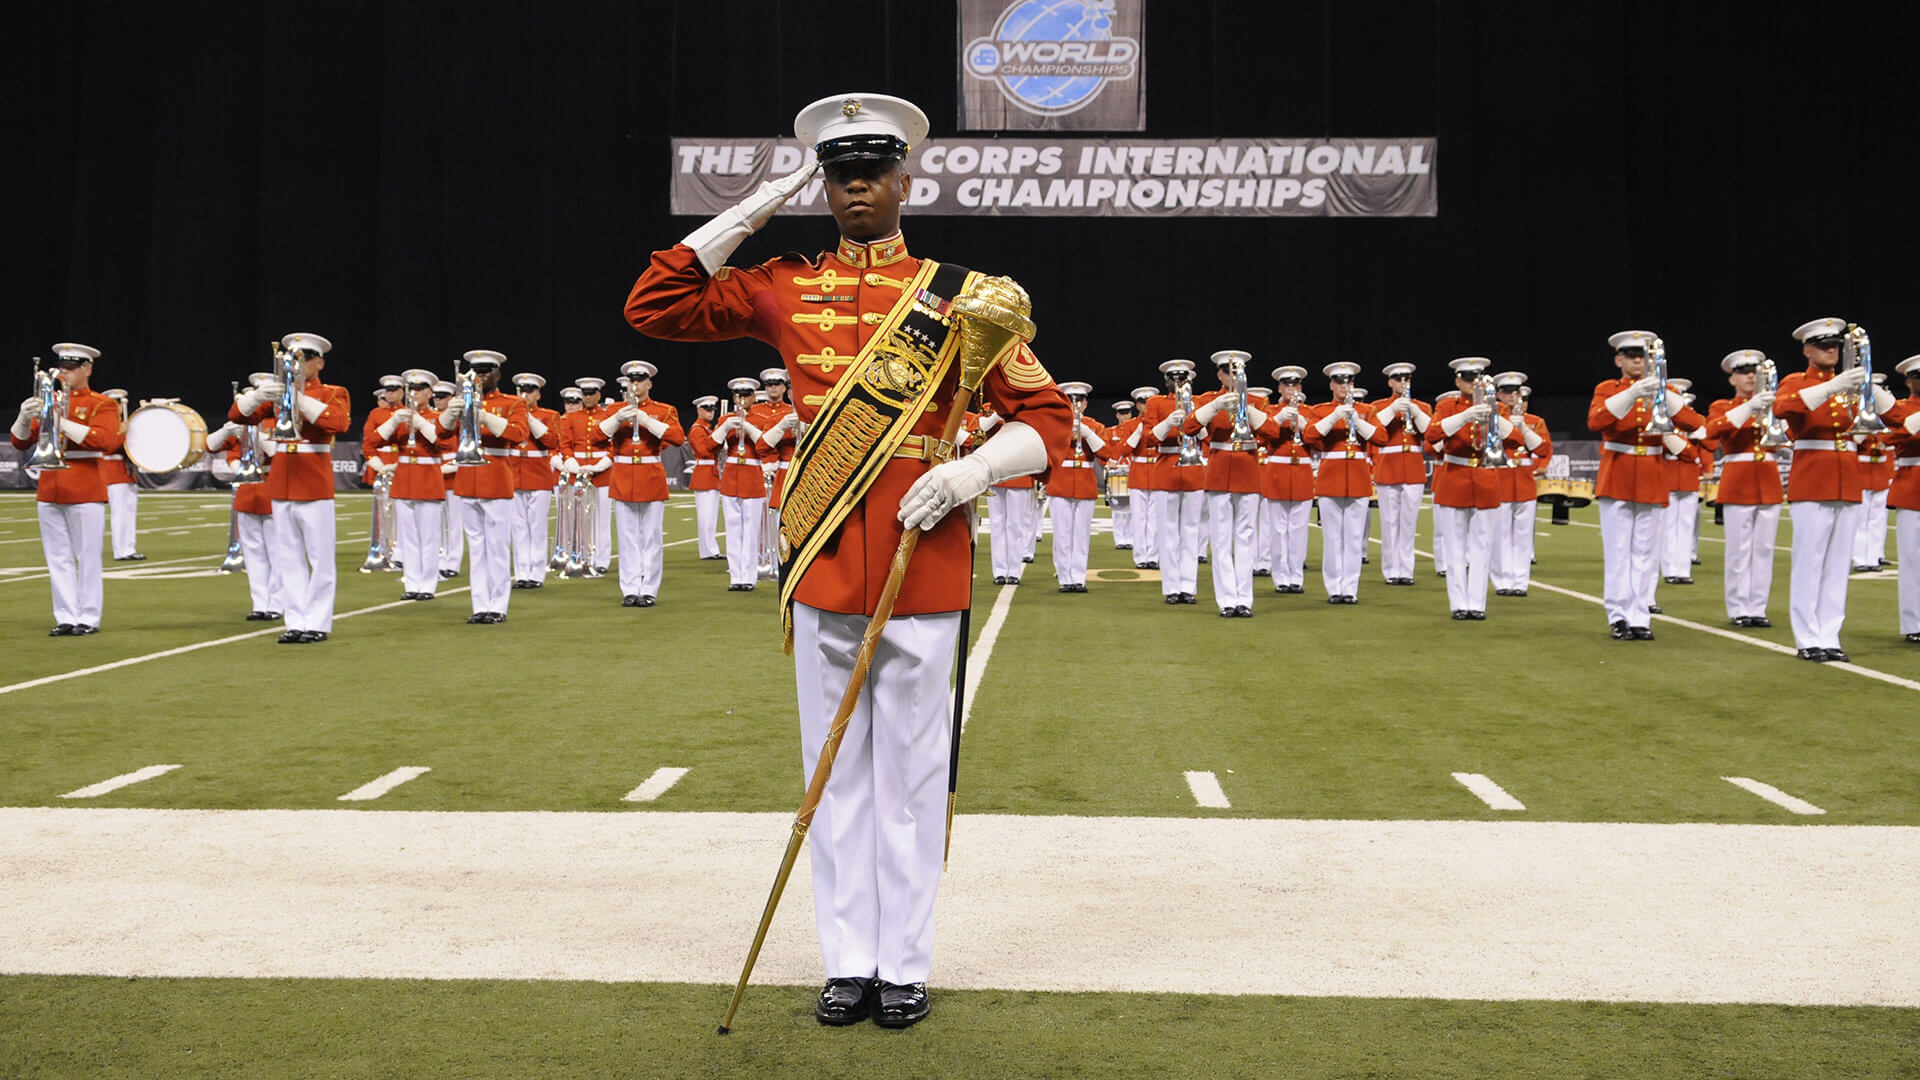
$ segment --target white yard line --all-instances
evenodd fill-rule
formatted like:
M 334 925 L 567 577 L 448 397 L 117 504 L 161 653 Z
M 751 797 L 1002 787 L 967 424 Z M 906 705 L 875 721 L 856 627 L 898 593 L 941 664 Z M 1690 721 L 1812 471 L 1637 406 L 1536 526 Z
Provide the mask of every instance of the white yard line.
M 1524 811 L 1526 806 L 1485 775 L 1473 773 L 1453 772 L 1452 778 L 1465 787 L 1489 807 L 1496 810 L 1511 811 Z
M 180 768 L 178 764 L 147 766 L 130 773 L 120 775 L 61 795 L 62 799 L 83 799 L 97 797 L 125 787 L 151 779 Z
M 1790 795 L 1771 785 L 1744 777 L 1723 777 L 1724 780 L 1766 800 L 1799 815 L 1825 815 L 1824 810 L 1810 803 Z
M 937 988 L 1920 1007 L 1919 827 L 1027 817 L 967 815 L 940 891 Z M 792 820 L 790 813 L 501 813 L 2 808 L 0 825 L 0 971 L 136 977 L 422 978 L 653 981 L 731 986 Z M 761 955 L 742 1024 L 790 1008 L 795 993 L 766 987 L 814 984 L 820 976 L 809 873 L 794 874 Z
M 650 802 L 656 800 L 673 786 L 691 770 L 686 768 L 670 767 L 663 767 L 658 769 L 637 787 L 622 798 L 625 802 Z
M 1204 808 L 1227 809 L 1231 806 L 1215 774 L 1210 771 L 1185 771 L 1184 777 L 1195 799 L 1197 805 Z
M 0 687 L 0 695 L 52 684 L 222 645 L 268 635 L 278 635 L 284 632 L 283 627 L 276 626 L 260 630 L 209 640 L 68 672 Z M 335 622 L 362 615 L 410 605 L 415 601 L 401 600 L 363 608 L 338 614 L 334 618 Z M 468 592 L 469 587 L 463 587 L 439 590 L 438 595 L 447 596 Z
M 999 633 L 1005 622 L 1016 591 L 1015 586 L 1002 586 L 978 638 L 969 651 L 966 675 L 968 690 L 962 707 L 961 728 L 963 734 L 978 694 L 979 682 L 990 660 Z
M 338 797 L 338 801 L 367 801 L 379 798 L 401 785 L 426 773 L 431 771 L 430 767 L 409 766 L 396 769 Z

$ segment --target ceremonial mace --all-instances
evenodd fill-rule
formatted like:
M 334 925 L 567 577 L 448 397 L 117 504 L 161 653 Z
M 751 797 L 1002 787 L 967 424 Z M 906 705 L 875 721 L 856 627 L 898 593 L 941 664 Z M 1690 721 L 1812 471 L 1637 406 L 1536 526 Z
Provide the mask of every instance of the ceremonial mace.
M 718 1034 L 728 1034 L 776 909 L 829 778 L 838 749 L 865 682 L 878 641 L 889 618 L 922 529 L 905 529 L 890 566 L 889 575 L 863 638 L 841 704 L 831 725 L 793 825 L 791 835 L 750 949 Z M 942 444 L 948 454 L 960 430 L 968 404 L 992 368 L 1035 335 L 1030 298 L 1010 277 L 987 277 L 979 279 L 949 305 L 953 317 L 959 320 L 958 385 L 943 427 Z

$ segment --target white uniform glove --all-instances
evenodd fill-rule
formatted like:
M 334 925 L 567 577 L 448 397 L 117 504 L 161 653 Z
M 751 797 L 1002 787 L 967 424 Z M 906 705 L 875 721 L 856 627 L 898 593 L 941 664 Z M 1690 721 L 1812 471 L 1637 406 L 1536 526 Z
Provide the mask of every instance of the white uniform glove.
M 1667 451 L 1677 455 L 1687 447 L 1688 443 L 1685 437 L 1676 433 L 1670 433 L 1662 436 L 1662 442 Z
M 1257 429 L 1266 423 L 1268 416 L 1257 407 L 1250 403 L 1247 412 L 1248 428 Z
M 984 435 L 996 425 L 1002 422 L 1000 417 L 993 412 L 980 415 L 977 426 L 980 434 Z
M 590 476 L 605 471 L 611 467 L 612 462 L 610 457 L 604 457 L 581 466 L 579 471 Z
M 1905 430 L 1910 434 L 1920 434 L 1920 410 L 1915 410 L 1906 420 L 1904 424 Z
M 535 439 L 543 439 L 547 432 L 548 427 L 541 419 L 530 412 L 528 419 L 529 429 L 531 437 Z
M 1043 470 L 1047 464 L 1046 446 L 1039 433 L 1023 422 L 1009 421 L 998 435 L 985 441 L 968 456 L 935 466 L 916 480 L 901 501 L 898 518 L 905 528 L 931 529 L 957 506 L 968 505 L 992 484 Z
M 240 392 L 235 398 L 235 405 L 243 415 L 250 415 L 256 411 L 267 398 L 262 390 L 255 388 Z
M 663 436 L 668 426 L 665 421 L 659 419 L 648 413 L 642 411 L 637 414 L 642 427 L 657 439 Z
M 217 450 L 225 446 L 228 441 L 238 436 L 243 429 L 238 423 L 229 421 L 210 433 L 206 439 L 207 450 Z
M 1288 424 L 1295 424 L 1302 418 L 1297 405 L 1289 404 L 1280 411 L 1277 418 L 1279 423 Z
M 404 423 L 397 411 L 389 417 L 375 429 L 381 440 L 391 440 L 395 431 L 401 428 Z
M 424 415 L 416 414 L 413 419 L 412 426 L 422 437 L 429 439 L 437 438 L 436 421 Z
M 450 431 L 457 428 L 464 409 L 464 401 L 460 396 L 456 395 L 449 399 L 442 409 L 439 415 L 439 427 Z
M 374 471 L 379 475 L 392 475 L 397 469 L 397 463 L 389 463 L 381 461 L 375 461 L 373 464 Z
M 481 410 L 479 414 L 481 426 L 487 433 L 497 437 L 501 436 L 508 426 L 508 421 L 506 417 Z
M 1876 386 L 1873 391 L 1874 405 L 1875 414 L 1883 413 L 1892 408 L 1896 400 L 1891 392 L 1883 387 Z
M 410 426 L 417 414 L 411 406 L 402 406 L 394 411 L 392 418 L 402 426 Z
M 28 398 L 21 403 L 18 417 L 29 422 L 38 418 L 42 415 L 44 408 L 44 402 L 38 395 Z
M 1197 407 L 1194 413 L 1196 420 L 1203 425 L 1210 423 L 1214 416 L 1230 402 L 1230 395 L 1225 393 L 1216 396 L 1206 403 Z
M 765 225 L 783 204 L 809 182 L 820 168 L 817 162 L 811 162 L 782 178 L 762 182 L 753 193 L 736 205 L 727 209 L 680 241 L 694 250 L 701 265 L 710 276 L 724 266 L 727 259 L 746 237 Z

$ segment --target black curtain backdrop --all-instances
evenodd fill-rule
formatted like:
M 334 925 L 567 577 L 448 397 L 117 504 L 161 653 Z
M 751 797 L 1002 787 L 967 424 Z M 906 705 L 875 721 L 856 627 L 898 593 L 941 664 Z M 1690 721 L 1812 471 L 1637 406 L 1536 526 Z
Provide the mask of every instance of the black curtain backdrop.
M 20 398 L 29 394 L 27 358 L 64 339 L 102 348 L 95 385 L 188 400 L 217 424 L 231 380 L 268 366 L 267 340 L 298 329 L 323 333 L 337 344 L 325 377 L 350 388 L 359 420 L 377 375 L 419 365 L 446 376 L 460 351 L 488 346 L 559 383 L 643 356 L 661 367 L 655 395 L 678 405 L 777 361 L 757 342 L 685 346 L 642 339 L 624 324 L 620 305 L 647 257 L 699 224 L 667 214 L 668 137 L 785 134 L 799 105 L 844 90 L 890 91 L 921 103 L 940 134 L 955 124 L 955 10 L 935 2 L 832 6 L 737 2 L 384 3 L 111 5 L 80 0 L 19 11 L 5 45 L 19 148 L 5 179 L 7 287 L 0 322 Z M 1718 396 L 1723 353 L 1756 346 L 1798 367 L 1791 329 L 1810 317 L 1841 314 L 1872 329 L 1884 365 L 1920 350 L 1912 242 L 1920 158 L 1910 131 L 1912 15 L 1694 2 L 1205 3 L 1151 0 L 1146 29 L 1149 136 L 1439 136 L 1440 216 L 1416 220 L 908 218 L 915 251 L 1019 278 L 1036 297 L 1037 350 L 1058 379 L 1087 378 L 1104 400 L 1156 379 L 1161 360 L 1245 347 L 1261 373 L 1278 364 L 1360 360 L 1377 396 L 1383 363 L 1414 360 L 1422 397 L 1447 388 L 1446 359 L 1479 353 L 1533 374 L 1536 407 L 1558 431 L 1581 430 L 1590 386 L 1610 373 L 1606 336 L 1645 327 L 1665 335 L 1675 368 Z M 830 222 L 779 219 L 736 254 L 736 264 L 831 245 Z

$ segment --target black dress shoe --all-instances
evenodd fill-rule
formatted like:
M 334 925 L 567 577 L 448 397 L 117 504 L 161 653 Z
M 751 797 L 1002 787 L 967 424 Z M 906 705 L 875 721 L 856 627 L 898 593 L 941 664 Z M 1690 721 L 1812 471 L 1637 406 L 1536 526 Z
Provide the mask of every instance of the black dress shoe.
M 1702 565 L 1702 560 L 1697 557 L 1692 557 L 1690 561 L 1690 565 Z
M 1350 594 L 1346 594 L 1341 597 L 1341 603 L 1348 605 L 1357 605 L 1357 596 Z
M 634 594 L 624 595 L 621 603 L 623 607 L 635 607 L 639 606 L 639 597 Z
M 896 1029 L 909 1027 L 927 1016 L 930 1011 L 930 999 L 925 982 L 898 985 L 875 979 L 874 983 L 873 1006 L 873 1019 L 877 1026 Z
M 1180 603 L 1180 594 L 1176 593 L 1167 593 L 1163 595 L 1163 603 L 1167 605 L 1175 605 Z
M 1510 595 L 1510 590 L 1503 588 L 1494 590 L 1497 596 L 1505 597 Z
M 1115 550 L 1133 550 L 1133 544 L 1115 544 Z
M 820 1023 L 833 1026 L 846 1026 L 866 1019 L 873 1012 L 873 1006 L 869 999 L 873 980 L 865 978 L 838 978 L 827 980 L 816 1001 L 816 1018 Z
M 1749 617 L 1743 616 L 1739 616 L 1731 618 L 1730 622 L 1733 627 L 1744 628 L 1750 626 L 1750 622 Z
M 1271 577 L 1271 571 L 1266 569 L 1261 569 L 1257 568 L 1252 571 L 1252 576 L 1257 578 L 1262 577 Z
M 278 611 L 269 611 L 265 613 L 269 621 L 277 621 L 282 619 L 282 613 Z
M 1193 593 L 1182 593 L 1177 595 L 1179 595 L 1181 604 L 1193 605 L 1197 605 L 1197 596 Z
M 1616 620 L 1610 624 L 1610 635 L 1615 640 L 1629 640 L 1632 636 L 1624 620 Z
M 1451 618 L 1455 621 L 1467 621 L 1469 618 L 1469 614 L 1466 610 L 1456 609 L 1451 612 Z
M 1251 607 L 1246 605 L 1240 605 L 1235 608 L 1236 616 L 1242 618 L 1250 618 L 1254 615 Z
M 1076 583 L 1073 587 L 1073 592 L 1085 594 L 1088 590 L 1086 584 L 1082 583 Z
M 1304 593 L 1304 585 L 1297 583 L 1288 587 L 1288 592 L 1296 595 Z
M 1438 570 L 1435 575 L 1443 579 L 1447 577 L 1447 571 L 1443 570 Z
M 302 631 L 303 643 L 317 643 L 326 641 L 329 637 L 328 632 L 316 631 Z
M 1850 656 L 1840 648 L 1830 648 L 1825 650 L 1826 658 L 1828 662 L 1850 662 Z
M 1913 633 L 1904 634 L 1904 640 L 1909 643 L 1920 644 L 1920 631 Z
M 1486 615 L 1485 611 L 1473 610 L 1469 610 L 1467 614 L 1470 621 L 1485 621 Z
M 245 617 L 246 621 L 266 621 L 270 618 L 265 611 L 255 610 L 249 612 Z
M 1762 616 L 1749 617 L 1749 626 L 1756 628 L 1769 628 L 1773 625 L 1768 617 Z
M 1159 565 L 1157 561 L 1150 561 L 1140 565 L 1142 569 L 1159 570 Z
M 1024 556 L 1021 560 L 1023 564 L 1030 564 L 1034 562 L 1034 556 Z
M 457 576 L 457 571 L 444 569 L 439 571 L 439 577 L 444 580 L 449 580 Z
M 1219 617 L 1224 618 L 1233 618 L 1237 617 L 1237 609 L 1231 606 L 1219 608 Z
M 1654 640 L 1655 636 L 1650 627 L 1632 627 L 1629 632 L 1632 640 L 1641 641 L 1645 641 Z
M 1199 565 L 1209 565 L 1209 556 L 1205 555 L 1200 555 L 1197 560 Z
M 519 590 L 525 588 L 525 583 L 523 579 L 516 579 L 511 583 L 510 587 L 515 590 Z
M 1515 597 L 1524 597 L 1528 595 L 1528 589 L 1513 589 L 1515 590 L 1510 590 L 1509 595 Z
M 145 561 L 148 557 L 142 553 L 137 552 L 122 556 L 115 556 L 115 561 Z
M 486 613 L 482 612 L 475 612 L 470 615 L 466 621 L 470 625 L 487 624 Z
M 1009 576 L 1006 580 L 1005 584 L 1011 586 L 1018 586 L 1021 582 L 1021 578 Z
M 1329 595 L 1326 600 L 1326 603 L 1330 605 L 1336 605 L 1340 604 L 1344 601 L 1340 595 Z
M 505 612 L 486 612 L 486 622 L 489 624 L 500 624 L 505 622 L 507 617 Z
M 539 589 L 544 587 L 544 581 L 540 580 L 529 579 L 526 584 L 528 589 Z
M 1650 614 L 1664 614 L 1664 608 L 1658 605 L 1649 605 L 1648 610 Z
M 637 606 L 645 608 L 655 606 L 656 600 L 655 596 L 651 595 L 640 595 Z
M 303 631 L 289 629 L 284 631 L 276 640 L 281 644 L 298 644 L 305 643 L 305 635 Z
M 1690 585 L 1694 584 L 1694 579 L 1689 576 L 1681 576 L 1674 579 L 1673 583 L 1677 585 Z
M 1824 663 L 1828 662 L 1827 650 L 1815 648 L 1801 648 L 1796 653 L 1797 658 L 1818 663 Z
M 73 636 L 75 633 L 75 624 L 59 624 L 49 630 L 48 636 Z

